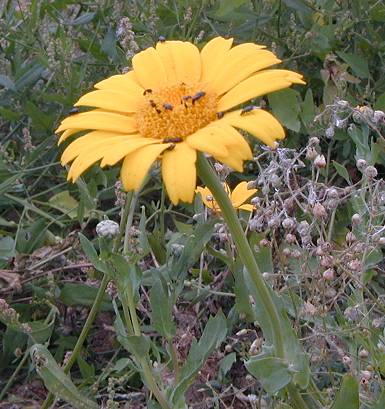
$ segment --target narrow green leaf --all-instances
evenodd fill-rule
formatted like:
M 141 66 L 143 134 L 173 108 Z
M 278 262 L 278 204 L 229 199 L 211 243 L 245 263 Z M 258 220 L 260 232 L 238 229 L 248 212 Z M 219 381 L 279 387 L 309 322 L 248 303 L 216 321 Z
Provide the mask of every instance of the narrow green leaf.
M 70 379 L 58 365 L 46 347 L 40 344 L 36 344 L 31 347 L 30 353 L 32 361 L 36 368 L 37 373 L 42 379 L 47 389 L 56 396 L 62 399 L 68 403 L 79 409 L 97 409 L 99 406 L 94 402 L 82 395 Z
M 335 401 L 330 409 L 359 409 L 360 404 L 359 401 L 359 386 L 357 381 L 355 377 L 347 373 L 343 378 L 341 387 Z
M 156 278 L 154 283 L 152 287 L 150 296 L 152 324 L 159 334 L 163 336 L 168 339 L 170 339 L 174 336 L 175 332 L 175 326 L 174 322 L 172 318 L 172 311 L 173 301 L 169 294 L 167 289 L 165 285 L 161 282 L 160 278 Z
M 199 342 L 193 341 L 185 364 L 180 373 L 180 380 L 171 394 L 171 401 L 175 404 L 181 399 L 208 357 L 210 356 L 214 349 L 218 348 L 225 338 L 227 333 L 227 327 L 226 318 L 220 310 L 215 317 L 210 317 L 207 323 Z
M 333 165 L 339 175 L 344 178 L 347 183 L 350 184 L 351 184 L 351 182 L 349 174 L 345 166 L 333 160 Z
M 60 299 L 65 305 L 72 306 L 76 305 L 91 306 L 95 299 L 98 289 L 95 287 L 80 283 L 65 283 L 60 291 Z M 103 300 L 101 304 L 101 309 L 104 311 L 108 311 L 112 310 L 111 305 L 111 299 L 106 293 L 103 297 Z
M 85 254 L 97 270 L 106 273 L 108 272 L 108 269 L 105 263 L 101 261 L 94 247 L 90 241 L 81 233 L 78 234 L 78 235 L 83 250 Z

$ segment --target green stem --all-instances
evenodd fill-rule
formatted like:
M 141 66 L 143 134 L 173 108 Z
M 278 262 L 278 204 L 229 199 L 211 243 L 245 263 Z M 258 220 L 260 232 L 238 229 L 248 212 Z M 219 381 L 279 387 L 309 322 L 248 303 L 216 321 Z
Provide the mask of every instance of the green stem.
M 175 384 L 178 384 L 179 380 L 179 368 L 177 351 L 172 339 L 170 338 L 168 341 L 170 352 L 172 363 L 174 371 L 175 379 Z
M 95 299 L 88 316 L 80 335 L 72 352 L 70 357 L 64 366 L 62 370 L 66 373 L 68 373 L 75 362 L 83 346 L 84 341 L 87 337 L 97 313 L 98 313 L 101 304 L 110 278 L 106 275 L 104 275 L 99 288 Z M 41 408 L 42 409 L 47 409 L 51 404 L 54 397 L 53 393 L 49 393 Z
M 212 193 L 220 208 L 223 216 L 231 233 L 242 261 L 256 287 L 260 299 L 266 308 L 271 322 L 276 355 L 281 358 L 285 358 L 284 349 L 284 344 L 282 332 L 280 325 L 280 317 L 278 312 L 263 278 L 242 228 L 229 198 L 217 176 L 205 157 L 199 153 L 197 163 L 199 176 L 204 183 Z
M 129 244 L 130 232 L 132 225 L 135 209 L 137 201 L 139 196 L 139 192 L 133 192 L 135 193 L 131 193 L 131 200 L 129 208 L 129 210 L 126 222 L 124 241 L 123 252 L 124 255 L 128 254 L 129 250 Z
M 90 311 L 84 326 L 74 348 L 74 349 L 69 359 L 66 363 L 63 369 L 65 373 L 68 373 L 75 362 L 80 352 L 84 342 L 90 330 L 97 313 L 98 312 L 106 289 L 109 281 L 108 275 L 104 275 L 99 288 L 97 294 Z M 119 233 L 114 243 L 113 251 L 117 251 L 121 242 L 131 207 L 132 198 L 132 194 L 131 192 L 127 194 L 125 206 L 122 213 Z M 41 408 L 42 409 L 47 409 L 53 401 L 54 395 L 50 392 L 47 396 Z
M 24 365 L 26 361 L 29 356 L 30 349 L 28 348 L 25 352 L 23 357 L 20 361 L 18 365 L 13 373 L 9 379 L 6 384 L 3 388 L 0 394 L 0 401 L 2 401 L 8 390 L 10 386 L 11 386 L 17 375 L 20 371 Z
M 220 181 L 215 172 L 203 154 L 198 153 L 197 165 L 199 177 L 212 193 L 220 208 L 222 216 L 226 222 L 235 244 L 241 259 L 255 285 L 257 293 L 267 312 L 272 329 L 274 346 L 276 356 L 280 358 L 285 359 L 284 339 L 280 322 L 280 316 L 262 276 L 251 249 L 232 204 Z M 308 408 L 297 389 L 292 384 L 287 388 L 291 398 L 296 404 L 296 408 L 303 409 Z
M 144 378 L 148 387 L 156 398 L 158 402 L 163 409 L 172 409 L 156 382 L 148 362 L 146 358 L 139 358 L 138 362 L 142 369 Z M 141 336 L 141 331 L 139 322 L 134 301 L 130 294 L 132 294 L 132 289 L 128 288 L 126 292 L 125 303 L 128 304 L 129 312 L 129 317 L 127 312 L 124 311 L 125 316 L 127 323 L 131 319 L 133 330 L 134 328 L 134 335 Z

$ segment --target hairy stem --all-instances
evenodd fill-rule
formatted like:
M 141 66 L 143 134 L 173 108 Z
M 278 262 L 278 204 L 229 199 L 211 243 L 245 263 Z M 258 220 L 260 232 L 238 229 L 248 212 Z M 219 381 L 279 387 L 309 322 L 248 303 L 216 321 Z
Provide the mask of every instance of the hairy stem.
M 222 215 L 228 227 L 242 261 L 255 285 L 260 300 L 263 304 L 269 316 L 272 328 L 274 347 L 276 356 L 285 359 L 284 338 L 280 324 L 280 316 L 263 278 L 251 249 L 232 204 L 220 181 L 212 167 L 202 153 L 199 153 L 197 161 L 198 175 L 211 192 L 220 207 Z M 293 384 L 291 384 L 287 389 L 296 408 L 303 409 L 308 407 Z

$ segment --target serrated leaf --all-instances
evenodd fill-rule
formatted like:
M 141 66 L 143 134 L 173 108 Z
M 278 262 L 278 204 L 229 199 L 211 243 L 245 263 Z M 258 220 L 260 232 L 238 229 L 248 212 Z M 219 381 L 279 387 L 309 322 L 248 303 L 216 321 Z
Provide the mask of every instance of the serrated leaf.
M 341 387 L 339 391 L 335 401 L 330 409 L 359 409 L 360 404 L 359 401 L 359 386 L 357 381 L 355 377 L 347 373 L 343 378 Z
M 169 296 L 166 286 L 161 282 L 160 278 L 157 278 L 152 286 L 150 296 L 151 312 L 152 324 L 159 334 L 163 336 L 167 339 L 171 339 L 175 333 L 175 324 L 172 318 L 172 310 L 173 302 L 172 297 Z
M 58 365 L 46 347 L 40 344 L 36 344 L 31 347 L 30 353 L 33 364 L 34 363 L 37 373 L 42 379 L 47 389 L 56 396 L 62 399 L 68 403 L 79 409 L 97 409 L 99 406 L 93 401 L 83 396 L 69 378 Z
M 279 358 L 271 356 L 261 355 L 251 358 L 244 364 L 249 372 L 260 381 L 263 387 L 269 395 L 273 395 L 291 382 L 292 378 L 292 374 L 288 367 L 288 363 Z

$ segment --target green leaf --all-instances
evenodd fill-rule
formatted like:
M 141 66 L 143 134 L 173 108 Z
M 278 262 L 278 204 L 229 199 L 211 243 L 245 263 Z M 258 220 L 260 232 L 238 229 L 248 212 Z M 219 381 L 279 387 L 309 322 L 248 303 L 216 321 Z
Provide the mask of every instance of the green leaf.
M 375 404 L 375 405 L 370 408 L 371 409 L 383 409 L 385 406 L 385 390 L 383 390 L 378 400 Z
M 0 259 L 8 259 L 14 257 L 16 253 L 15 252 L 15 243 L 13 238 L 9 236 L 5 236 L 5 237 L 0 238 Z
M 78 235 L 83 250 L 85 254 L 97 270 L 106 273 L 110 272 L 109 271 L 106 265 L 99 257 L 93 245 L 92 244 L 83 234 L 79 233 Z
M 294 9 L 299 12 L 306 13 L 304 14 L 308 14 L 312 13 L 312 9 L 308 6 L 304 0 L 283 0 L 287 7 Z
M 152 323 L 154 327 L 159 334 L 163 336 L 167 339 L 171 339 L 175 333 L 175 326 L 174 322 L 172 318 L 172 314 L 173 298 L 169 294 L 166 285 L 162 283 L 161 279 L 157 278 L 154 283 L 152 287 L 150 296 L 151 312 Z
M 14 83 L 8 76 L 1 74 L 0 75 L 0 86 L 8 90 L 12 90 L 15 88 L 15 84 Z
M 368 78 L 370 75 L 368 63 L 366 59 L 361 56 L 351 53 L 347 53 L 340 51 L 335 52 L 350 66 L 355 74 L 361 78 Z
M 218 348 L 225 338 L 227 333 L 227 327 L 226 318 L 220 310 L 215 317 L 210 317 L 207 323 L 199 342 L 194 339 L 192 344 L 185 364 L 181 370 L 179 383 L 176 386 L 171 395 L 171 400 L 175 405 L 183 396 L 206 360 L 216 348 Z
M 287 89 L 275 92 L 268 95 L 268 100 L 273 112 L 278 118 L 284 126 L 293 131 L 298 132 L 301 127 L 301 123 L 299 119 L 300 107 L 298 99 L 298 92 L 292 89 Z
M 385 111 L 385 92 L 378 97 L 374 106 L 375 109 L 377 110 L 381 110 Z
M 223 358 L 221 360 L 219 364 L 219 369 L 218 373 L 219 377 L 219 381 L 222 382 L 228 372 L 236 361 L 236 354 L 237 353 L 233 352 L 229 354 L 228 354 Z
M 339 391 L 335 401 L 330 409 L 359 409 L 360 404 L 359 401 L 359 386 L 356 378 L 349 374 L 346 374 L 343 379 L 341 387 Z
M 288 367 L 288 363 L 279 358 L 271 356 L 266 356 L 264 353 L 248 360 L 245 364 L 246 367 L 249 372 L 260 381 L 263 387 L 270 396 L 274 394 L 286 386 L 292 379 L 292 374 Z
M 351 184 L 351 182 L 349 174 L 345 166 L 333 160 L 333 165 L 339 175 L 345 179 L 350 186 Z
M 97 294 L 98 289 L 81 283 L 65 283 L 61 289 L 60 294 L 60 298 L 62 302 L 66 305 L 71 306 L 75 305 L 92 306 Z M 110 297 L 106 293 L 101 304 L 101 309 L 104 311 L 110 311 L 112 310 Z
M 82 355 L 78 355 L 77 359 L 77 363 L 79 367 L 81 374 L 82 378 L 85 380 L 94 378 L 95 374 L 95 369 L 93 365 L 92 364 L 88 364 L 81 356 Z
M 37 373 L 42 379 L 47 389 L 56 396 L 68 403 L 79 409 L 97 409 L 99 406 L 94 402 L 82 395 L 70 379 L 58 365 L 46 347 L 40 344 L 36 344 L 31 347 L 30 353 L 32 361 L 36 368 Z
M 54 207 L 59 210 L 73 219 L 77 217 L 77 209 L 79 204 L 77 200 L 70 195 L 69 191 L 65 190 L 60 192 L 53 196 L 49 199 L 49 203 Z
M 135 264 L 129 263 L 122 255 L 118 254 L 112 254 L 111 259 L 113 263 L 113 266 L 116 271 L 116 274 L 114 274 L 114 279 L 117 285 L 120 292 L 130 291 L 130 296 L 134 297 L 141 283 L 141 273 Z
M 301 118 L 304 125 L 308 127 L 309 125 L 313 123 L 316 113 L 316 108 L 314 102 L 313 94 L 311 88 L 309 88 L 306 93 L 305 96 L 303 103 L 301 105 Z

